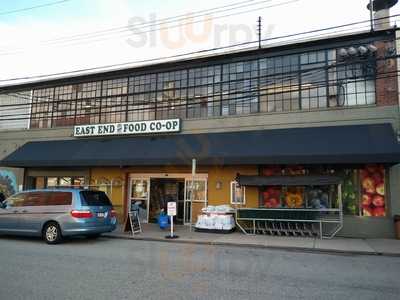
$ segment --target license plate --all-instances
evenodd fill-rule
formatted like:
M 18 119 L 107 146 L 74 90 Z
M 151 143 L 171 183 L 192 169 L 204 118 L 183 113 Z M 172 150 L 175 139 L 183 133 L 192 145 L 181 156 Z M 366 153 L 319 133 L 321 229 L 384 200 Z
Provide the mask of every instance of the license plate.
M 106 217 L 106 213 L 97 213 L 97 217 L 100 218 L 105 218 Z

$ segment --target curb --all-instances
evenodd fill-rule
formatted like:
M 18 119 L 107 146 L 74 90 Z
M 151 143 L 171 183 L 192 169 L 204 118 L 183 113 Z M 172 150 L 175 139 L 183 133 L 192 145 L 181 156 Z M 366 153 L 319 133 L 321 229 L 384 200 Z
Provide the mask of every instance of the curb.
M 252 244 L 248 244 L 244 243 L 242 244 L 227 242 L 221 242 L 203 241 L 197 240 L 173 239 L 168 239 L 145 237 L 133 237 L 129 235 L 118 235 L 104 234 L 101 236 L 113 239 L 120 239 L 138 241 L 161 242 L 168 243 L 191 244 L 202 245 L 223 246 L 243 248 L 263 249 L 274 250 L 278 250 L 292 252 L 298 252 L 320 254 L 343 255 L 383 256 L 394 257 L 400 257 L 400 254 L 370 251 L 348 251 L 333 249 L 323 249 L 300 247 L 270 246 L 266 245 Z

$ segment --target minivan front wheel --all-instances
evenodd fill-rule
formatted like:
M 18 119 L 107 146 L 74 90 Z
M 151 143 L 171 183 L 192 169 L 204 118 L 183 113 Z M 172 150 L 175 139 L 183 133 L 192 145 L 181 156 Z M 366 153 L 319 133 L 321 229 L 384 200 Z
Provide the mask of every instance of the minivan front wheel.
M 47 244 L 55 244 L 59 243 L 62 239 L 61 231 L 59 226 L 58 224 L 54 222 L 51 222 L 46 224 L 43 230 L 43 237 Z

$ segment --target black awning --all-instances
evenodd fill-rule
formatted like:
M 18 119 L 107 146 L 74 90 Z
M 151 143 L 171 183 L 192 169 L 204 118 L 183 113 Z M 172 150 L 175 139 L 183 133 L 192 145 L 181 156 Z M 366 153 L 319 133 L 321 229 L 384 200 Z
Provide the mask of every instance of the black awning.
M 246 186 L 314 186 L 335 185 L 341 183 L 341 178 L 336 176 L 254 176 L 238 175 L 236 179 L 239 185 Z
M 83 138 L 71 140 L 64 140 L 29 142 L 18 149 L 3 160 L 0 164 L 5 166 L 16 167 L 55 167 L 78 166 L 139 166 L 170 165 L 190 165 L 192 158 L 196 158 L 199 165 L 291 164 L 351 164 L 380 163 L 395 164 L 400 162 L 400 147 L 391 124 L 376 124 L 371 125 L 339 126 L 283 129 L 233 132 L 226 133 L 180 134 L 173 135 L 102 138 Z

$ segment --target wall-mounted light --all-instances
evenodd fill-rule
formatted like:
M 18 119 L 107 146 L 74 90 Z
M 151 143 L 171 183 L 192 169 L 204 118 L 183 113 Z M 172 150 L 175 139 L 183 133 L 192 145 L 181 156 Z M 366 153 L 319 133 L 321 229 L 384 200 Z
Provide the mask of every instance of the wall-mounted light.
M 373 53 L 377 51 L 379 49 L 377 47 L 372 44 L 369 44 L 367 47 L 369 51 Z
M 222 189 L 222 182 L 221 181 L 217 181 L 216 184 L 216 189 L 218 190 Z
M 347 50 L 350 55 L 353 56 L 357 55 L 358 53 L 357 49 L 353 47 L 349 47 L 348 50 Z
M 339 56 L 343 58 L 348 56 L 349 55 L 346 49 L 345 48 L 341 48 L 338 52 Z
M 369 50 L 365 46 L 362 46 L 358 47 L 358 52 L 362 55 L 363 55 L 367 54 Z

